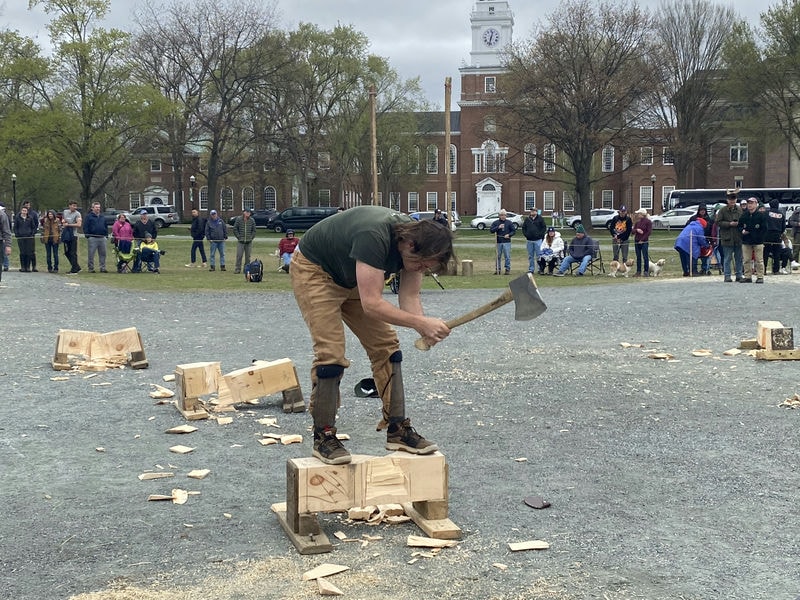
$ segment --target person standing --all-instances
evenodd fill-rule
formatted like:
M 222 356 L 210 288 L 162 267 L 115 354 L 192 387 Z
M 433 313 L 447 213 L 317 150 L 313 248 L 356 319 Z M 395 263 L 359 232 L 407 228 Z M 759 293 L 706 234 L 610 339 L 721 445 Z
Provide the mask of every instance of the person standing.
M 210 271 L 215 271 L 215 256 L 218 251 L 220 260 L 220 271 L 226 271 L 225 260 L 225 241 L 228 237 L 226 225 L 218 215 L 217 210 L 211 210 L 209 214 L 209 218 L 206 223 L 205 236 L 210 243 Z
M 46 257 L 48 273 L 58 273 L 59 269 L 59 248 L 61 236 L 61 223 L 54 210 L 47 210 L 43 224 L 43 230 L 41 238 L 46 250 Z
M 252 212 L 250 208 L 245 208 L 242 215 L 237 216 L 234 220 L 233 229 L 233 233 L 237 240 L 237 247 L 235 267 L 235 274 L 241 273 L 242 258 L 244 257 L 245 264 L 249 264 L 251 259 L 251 252 L 252 242 L 256 233 L 256 227 L 255 222 L 252 218 Z
M 26 206 L 21 206 L 19 213 L 14 218 L 14 234 L 17 240 L 20 257 L 20 272 L 26 272 L 37 271 L 35 257 L 35 237 L 38 230 L 38 222 L 31 217 Z
M 284 238 L 280 240 L 278 249 L 281 262 L 280 270 L 289 273 L 289 267 L 292 256 L 299 242 L 299 239 L 295 237 L 293 229 L 287 230 Z
M 81 269 L 78 259 L 78 232 L 82 225 L 82 217 L 77 208 L 77 201 L 69 201 L 68 208 L 62 212 L 62 229 L 61 240 L 64 246 L 64 253 L 71 266 L 70 274 L 77 274 Z
M 511 265 L 511 237 L 516 233 L 517 225 L 507 219 L 507 212 L 504 208 L 499 211 L 499 219 L 493 222 L 490 228 L 490 232 L 496 234 L 496 268 L 495 275 L 501 274 L 501 263 L 504 262 L 505 274 L 509 276 Z
M 786 219 L 784 214 L 780 211 L 779 200 L 773 198 L 769 203 L 769 208 L 766 212 L 766 231 L 764 237 L 763 261 L 765 268 L 770 256 L 772 259 L 772 274 L 775 275 L 779 274 L 781 267 L 782 252 L 784 245 L 782 241 L 782 235 L 786 228 Z
M 433 220 L 438 223 L 448 228 L 448 221 L 447 217 L 441 210 L 437 208 L 434 212 Z
M 33 209 L 29 200 L 22 201 L 22 207 L 27 208 L 28 214 L 32 219 L 36 226 L 36 233 L 42 224 L 38 211 Z M 34 250 L 31 256 L 31 262 L 30 269 L 35 272 L 38 271 L 37 266 L 37 258 L 35 250 L 35 242 L 34 245 Z
M 8 259 L 10 257 L 12 249 L 11 244 L 12 234 L 10 221 L 6 212 L 4 205 L 0 204 L 0 243 L 2 246 L 2 255 L 4 259 Z M 2 279 L 2 271 L 7 270 L 7 269 L 0 270 L 0 282 Z
M 546 233 L 547 227 L 543 217 L 539 213 L 535 207 L 530 210 L 528 215 L 522 225 L 522 231 L 527 241 L 526 245 L 529 261 L 529 267 L 528 272 L 532 273 L 536 272 L 542 243 Z M 543 267 L 537 271 L 539 275 L 544 273 Z
M 649 265 L 650 261 L 649 256 L 649 237 L 652 231 L 652 222 L 645 208 L 640 208 L 635 213 L 636 221 L 633 226 L 636 260 L 636 271 L 634 277 L 649 277 Z
M 187 267 L 195 267 L 196 263 L 197 253 L 199 252 L 202 263 L 200 267 L 207 268 L 207 261 L 204 244 L 206 219 L 200 215 L 198 209 L 191 209 L 192 219 L 190 231 L 193 242 L 192 243 L 190 257 L 190 264 L 184 265 Z
M 83 230 L 87 239 L 88 253 L 88 257 L 87 264 L 89 273 L 95 273 L 94 264 L 94 259 L 96 253 L 99 260 L 99 269 L 101 273 L 106 273 L 107 244 L 108 230 L 104 215 L 101 214 L 101 207 L 99 202 L 93 202 L 89 213 L 83 223 Z
M 731 262 L 735 262 L 735 277 L 737 282 L 743 281 L 743 269 L 742 236 L 739 227 L 739 220 L 742 215 L 742 209 L 737 203 L 737 191 L 729 188 L 726 195 L 726 206 L 722 207 L 717 211 L 715 219 L 718 226 L 723 266 L 724 282 L 732 282 Z
M 622 262 L 627 263 L 629 250 L 629 238 L 633 228 L 633 223 L 631 217 L 627 214 L 627 209 L 625 205 L 621 205 L 618 210 L 618 214 L 613 217 L 608 226 L 609 231 L 612 237 L 612 242 L 613 260 L 618 261 L 620 256 L 620 250 L 622 255 Z
M 323 220 L 307 231 L 293 255 L 290 272 L 295 298 L 312 338 L 314 354 L 311 372 L 312 385 L 309 409 L 313 418 L 313 455 L 327 464 L 346 464 L 352 457 L 336 436 L 336 413 L 340 398 L 339 386 L 345 370 L 351 363 L 346 357 L 344 324 L 356 335 L 367 354 L 383 407 L 379 431 L 388 426 L 385 448 L 425 455 L 437 451 L 439 447 L 416 432 L 406 414 L 399 339 L 392 325 L 412 328 L 431 346 L 441 341 L 451 333 L 444 321 L 424 314 L 420 297 L 423 274 L 429 269 L 435 272 L 445 267 L 453 255 L 451 231 L 431 220 L 414 221 L 411 217 L 381 206 L 357 206 Z M 384 299 L 385 273 L 400 273 L 399 306 Z
M 746 283 L 752 282 L 752 275 L 756 276 L 756 283 L 764 284 L 764 276 L 763 247 L 767 224 L 767 216 L 766 212 L 759 210 L 759 203 L 757 198 L 751 196 L 747 201 L 747 208 L 740 218 L 738 226 L 742 237 L 742 252 L 750 268 L 744 275 L 741 282 Z M 753 259 L 755 263 L 753 270 Z

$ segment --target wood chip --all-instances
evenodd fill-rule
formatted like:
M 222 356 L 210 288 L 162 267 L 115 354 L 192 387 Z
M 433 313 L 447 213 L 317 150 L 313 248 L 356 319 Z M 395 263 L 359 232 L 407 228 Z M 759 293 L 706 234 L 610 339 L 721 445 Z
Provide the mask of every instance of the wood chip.
M 669 360 L 673 358 L 674 358 L 674 356 L 668 353 L 652 353 L 648 355 L 648 358 L 659 360 Z
M 510 543 L 508 545 L 510 550 L 514 552 L 518 551 L 533 550 L 540 550 L 549 549 L 550 546 L 548 542 L 541 540 L 533 540 L 529 541 Z
M 106 451 L 107 450 L 103 447 L 98 447 L 94 449 L 96 450 L 96 452 L 102 453 Z
M 407 546 L 412 547 L 442 548 L 455 546 L 459 543 L 454 540 L 445 540 L 413 535 L 409 535 L 407 538 Z
M 261 435 L 264 437 L 273 439 L 277 441 L 279 441 L 283 436 L 283 434 L 271 433 L 266 433 Z
M 177 446 L 170 447 L 169 450 L 171 452 L 181 454 L 186 454 L 191 452 L 195 449 L 193 448 L 181 445 L 175 445 Z
M 139 475 L 138 479 L 142 481 L 153 480 L 174 477 L 174 472 L 146 472 Z
M 174 382 L 175 380 L 175 375 L 174 373 L 172 374 L 168 374 L 163 376 L 162 379 L 164 382 Z
M 332 583 L 326 579 L 321 577 L 316 579 L 318 586 L 318 590 L 320 595 L 325 596 L 339 596 L 344 595 L 344 592 Z
M 179 489 L 172 489 L 172 500 L 174 504 L 182 504 L 180 505 L 187 503 L 189 493 L 185 490 Z
M 198 428 L 187 424 L 177 426 L 173 427 L 165 431 L 165 433 L 172 434 L 186 434 L 191 433 L 198 430 Z
M 277 418 L 268 417 L 266 418 L 262 418 L 257 420 L 257 423 L 271 427 L 280 428 L 280 427 L 277 423 Z
M 303 439 L 302 435 L 296 434 L 291 434 L 287 435 L 281 436 L 280 441 L 282 445 L 288 445 L 294 443 L 302 443 Z
M 153 494 L 148 496 L 148 501 L 168 501 L 166 500 L 172 501 L 174 496 L 170 495 L 163 495 Z
M 57 376 L 55 377 L 51 377 L 50 380 L 53 381 L 68 381 L 70 378 L 66 376 Z
M 348 509 L 348 518 L 352 520 L 368 520 L 373 513 L 377 512 L 377 506 L 369 506 L 367 507 L 355 507 Z
M 516 462 L 526 462 L 529 460 L 525 457 L 520 457 L 515 459 Z
M 333 534 L 338 540 L 343 541 L 347 539 L 347 535 L 343 532 L 341 531 L 337 531 Z
M 346 566 L 329 563 L 324 563 L 302 574 L 302 578 L 304 581 L 308 581 L 333 575 L 343 572 L 350 569 L 350 567 Z
M 87 375 L 82 378 L 84 379 L 90 379 L 95 377 L 99 374 L 95 373 L 94 373 Z
M 149 384 L 155 388 L 155 389 L 149 393 L 150 397 L 156 399 L 172 398 L 175 394 L 175 392 L 157 384 Z
M 271 438 L 264 438 L 257 441 L 263 446 L 276 445 L 279 443 L 277 439 Z
M 504 571 L 508 569 L 508 566 L 502 563 L 493 563 L 492 566 L 500 570 L 500 571 Z
M 336 433 L 336 438 L 341 441 L 347 441 L 351 439 L 349 435 L 350 434 L 342 433 Z
M 713 355 L 713 351 L 709 349 L 699 349 L 698 350 L 694 350 L 690 353 L 694 356 L 699 357 L 708 357 Z
M 217 417 L 217 423 L 220 425 L 225 425 L 229 424 L 233 422 L 233 417 Z
M 210 469 L 196 469 L 187 473 L 187 477 L 198 479 L 203 479 L 211 473 Z
M 726 356 L 735 356 L 742 353 L 742 351 L 741 350 L 737 348 L 733 348 L 725 351 L 722 353 Z

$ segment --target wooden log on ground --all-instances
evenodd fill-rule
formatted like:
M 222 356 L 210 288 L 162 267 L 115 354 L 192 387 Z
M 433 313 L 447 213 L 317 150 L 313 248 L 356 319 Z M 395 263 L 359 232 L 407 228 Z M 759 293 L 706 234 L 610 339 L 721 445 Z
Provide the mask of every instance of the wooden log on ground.
M 784 327 L 782 323 L 777 321 L 758 321 L 757 326 L 757 340 L 760 347 L 768 351 L 777 350 L 791 350 L 794 348 L 793 337 L 793 329 Z

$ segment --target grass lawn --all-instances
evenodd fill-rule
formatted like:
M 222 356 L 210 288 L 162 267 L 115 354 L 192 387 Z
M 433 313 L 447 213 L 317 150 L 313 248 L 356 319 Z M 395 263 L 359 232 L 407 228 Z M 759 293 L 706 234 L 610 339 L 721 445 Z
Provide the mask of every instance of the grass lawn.
M 90 274 L 86 272 L 86 242 L 82 238 L 79 245 L 79 261 L 84 270 L 74 278 L 80 281 L 91 281 L 124 289 L 185 291 L 189 292 L 226 290 L 259 291 L 269 290 L 280 291 L 291 291 L 289 275 L 277 271 L 278 258 L 274 255 L 281 235 L 259 229 L 252 253 L 252 258 L 259 258 L 264 262 L 265 272 L 264 280 L 259 284 L 247 283 L 242 274 L 234 275 L 236 240 L 231 238 L 226 245 L 226 272 L 210 272 L 205 269 L 184 267 L 188 263 L 191 244 L 187 225 L 173 226 L 159 231 L 158 246 L 167 253 L 161 257 L 161 274 L 116 274 L 114 253 L 109 249 L 107 266 L 110 274 Z M 494 236 L 488 232 L 462 228 L 456 234 L 455 248 L 459 275 L 439 277 L 445 289 L 467 289 L 496 288 L 504 286 L 509 278 L 494 275 L 495 255 Z M 668 259 L 661 277 L 679 277 L 681 273 L 677 252 L 672 248 L 678 232 L 654 231 L 650 243 L 651 260 Z M 610 282 L 610 278 L 603 276 L 577 278 L 573 277 L 558 278 L 543 276 L 537 278 L 537 284 L 543 287 L 554 286 L 593 285 Z M 524 236 L 520 232 L 512 239 L 512 276 L 526 272 L 528 261 Z M 589 235 L 600 240 L 603 259 L 606 266 L 612 257 L 610 235 L 604 230 L 592 230 Z M 473 260 L 473 277 L 461 277 L 460 260 Z M 566 228 L 561 231 L 567 245 L 574 235 L 572 228 Z M 45 265 L 43 248 L 37 247 L 39 267 Z M 432 278 L 426 278 L 424 288 L 439 289 Z M 616 281 L 632 283 L 640 280 L 617 277 Z M 635 258 L 634 246 L 631 240 L 629 258 Z M 12 269 L 19 264 L 15 254 L 12 258 Z M 62 255 L 60 266 L 69 265 Z

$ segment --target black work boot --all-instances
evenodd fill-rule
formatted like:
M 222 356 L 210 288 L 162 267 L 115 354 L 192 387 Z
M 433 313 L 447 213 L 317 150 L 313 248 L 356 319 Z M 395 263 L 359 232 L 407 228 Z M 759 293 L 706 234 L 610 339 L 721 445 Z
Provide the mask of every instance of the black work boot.
M 315 428 L 314 432 L 313 451 L 313 455 L 323 462 L 331 465 L 346 464 L 351 462 L 351 455 L 344 447 L 341 442 L 336 436 L 336 427 L 327 427 L 321 430 Z
M 417 433 L 410 423 L 410 419 L 407 418 L 399 423 L 390 423 L 387 432 L 387 438 L 386 449 L 394 451 L 399 450 L 421 455 L 433 453 L 438 450 L 438 446 Z

